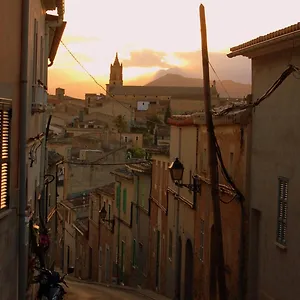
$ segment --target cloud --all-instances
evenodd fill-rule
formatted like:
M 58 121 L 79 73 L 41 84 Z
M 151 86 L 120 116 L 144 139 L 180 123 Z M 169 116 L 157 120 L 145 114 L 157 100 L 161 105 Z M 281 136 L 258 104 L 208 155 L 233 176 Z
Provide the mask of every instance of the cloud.
M 144 50 L 138 51 L 134 51 L 130 52 L 130 59 L 127 59 L 123 60 L 123 63 L 124 67 L 146 67 L 144 68 L 155 67 L 168 68 L 172 66 L 164 61 L 164 57 L 165 58 L 167 54 L 163 52 L 158 52 L 151 50 L 146 49 Z
M 209 55 L 209 59 L 213 69 L 211 67 L 210 70 L 211 78 L 216 79 L 220 78 L 220 80 L 233 80 L 237 82 L 247 83 L 251 83 L 251 61 L 244 57 L 239 57 L 232 59 L 228 58 L 225 53 L 210 52 Z M 190 76 L 195 77 L 202 78 L 202 60 L 201 51 L 197 51 L 193 52 L 177 52 L 173 54 L 187 63 L 183 69 L 183 70 L 187 72 Z

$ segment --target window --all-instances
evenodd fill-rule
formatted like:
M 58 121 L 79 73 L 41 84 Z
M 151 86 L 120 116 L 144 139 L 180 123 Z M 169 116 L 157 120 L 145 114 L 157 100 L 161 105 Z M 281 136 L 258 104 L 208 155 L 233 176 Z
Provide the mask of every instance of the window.
M 119 184 L 117 187 L 116 198 L 116 202 L 117 208 L 120 208 L 120 204 L 121 192 L 121 187 Z
M 94 206 L 93 208 L 94 203 L 94 199 L 91 199 L 90 212 L 90 219 L 93 220 L 93 214 Z
M 145 208 L 145 189 L 144 185 L 141 185 L 140 189 L 141 188 L 140 198 L 141 196 L 141 201 L 140 206 L 144 208 Z
M 136 141 L 138 141 L 138 136 L 135 137 Z
M 43 37 L 41 37 L 40 42 L 40 79 L 44 84 L 44 41 Z
M 136 241 L 134 238 L 132 248 L 132 265 L 135 266 L 137 265 L 136 256 Z
M 285 178 L 279 178 L 278 181 L 278 205 L 277 226 L 277 242 L 280 244 L 285 246 L 286 244 L 287 221 L 287 212 L 288 192 L 288 180 Z
M 127 203 L 127 190 L 125 187 L 123 190 L 123 212 L 126 213 Z
M 10 129 L 11 115 L 9 110 L 5 106 L 0 104 L 0 140 L 1 138 L 0 147 L 0 165 L 1 163 L 0 170 L 1 181 L 0 188 L 0 210 L 7 208 L 9 204 L 9 163 L 10 141 Z
M 205 231 L 204 224 L 205 224 L 203 219 L 200 219 L 200 242 L 199 257 L 202 262 L 204 259 L 204 229 Z
M 169 259 L 172 259 L 172 255 L 173 239 L 173 235 L 171 230 L 169 230 L 169 238 L 168 251 L 168 255 Z
M 232 175 L 233 171 L 233 167 L 234 153 L 232 152 L 230 152 L 229 163 L 229 174 Z
M 101 268 L 102 264 L 102 248 L 100 245 L 99 250 L 99 265 Z
M 205 149 L 203 149 L 203 153 L 202 166 L 203 171 L 206 172 L 207 170 L 207 150 Z
M 126 144 L 128 141 L 128 137 L 126 136 L 124 138 Z
M 36 84 L 37 76 L 37 69 L 38 51 L 38 22 L 35 18 L 34 23 L 34 40 L 33 45 L 34 49 L 33 50 L 33 75 L 32 82 L 34 86 Z

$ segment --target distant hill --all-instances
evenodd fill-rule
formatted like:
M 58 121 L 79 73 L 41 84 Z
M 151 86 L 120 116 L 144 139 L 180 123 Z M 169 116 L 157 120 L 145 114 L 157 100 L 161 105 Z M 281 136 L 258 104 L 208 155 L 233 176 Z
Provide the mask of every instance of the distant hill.
M 148 86 L 179 86 L 190 87 L 203 86 L 203 79 L 197 78 L 193 78 L 185 77 L 181 75 L 177 74 L 167 74 L 160 77 L 145 85 Z M 240 98 L 245 96 L 251 93 L 251 85 L 249 84 L 238 83 L 231 80 L 224 80 L 220 82 L 216 80 L 217 89 L 221 97 L 228 97 L 227 92 L 231 98 Z

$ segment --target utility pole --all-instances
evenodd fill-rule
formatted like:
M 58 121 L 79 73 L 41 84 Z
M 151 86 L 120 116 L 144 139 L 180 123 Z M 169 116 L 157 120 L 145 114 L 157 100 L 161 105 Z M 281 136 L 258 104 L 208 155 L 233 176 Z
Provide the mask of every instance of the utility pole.
M 224 256 L 223 249 L 222 224 L 221 219 L 218 176 L 218 163 L 217 159 L 214 128 L 211 110 L 210 78 L 209 77 L 209 62 L 207 42 L 207 36 L 205 14 L 205 7 L 201 4 L 199 9 L 200 13 L 200 24 L 201 30 L 202 52 L 203 76 L 204 86 L 205 110 L 206 122 L 209 142 L 208 145 L 209 159 L 211 183 L 211 193 L 213 206 L 213 210 L 215 233 L 214 251 L 216 260 L 214 269 L 217 273 L 219 300 L 228 300 L 225 274 Z

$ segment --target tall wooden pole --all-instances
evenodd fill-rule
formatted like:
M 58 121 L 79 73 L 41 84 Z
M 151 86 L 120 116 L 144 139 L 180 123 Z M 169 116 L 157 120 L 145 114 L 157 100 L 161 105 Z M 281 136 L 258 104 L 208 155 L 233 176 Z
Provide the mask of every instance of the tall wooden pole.
M 209 66 L 206 25 L 205 14 L 205 7 L 201 4 L 199 9 L 200 11 L 200 25 L 201 29 L 202 51 L 203 76 L 205 104 L 205 112 L 208 137 L 208 145 L 209 159 L 211 183 L 211 193 L 213 208 L 215 235 L 215 241 L 214 246 L 216 247 L 213 252 L 215 253 L 215 263 L 217 274 L 219 298 L 221 300 L 227 300 L 227 293 L 224 262 L 222 227 L 220 205 L 218 175 L 218 165 L 214 135 L 214 128 L 211 111 L 211 98 L 210 89 Z

